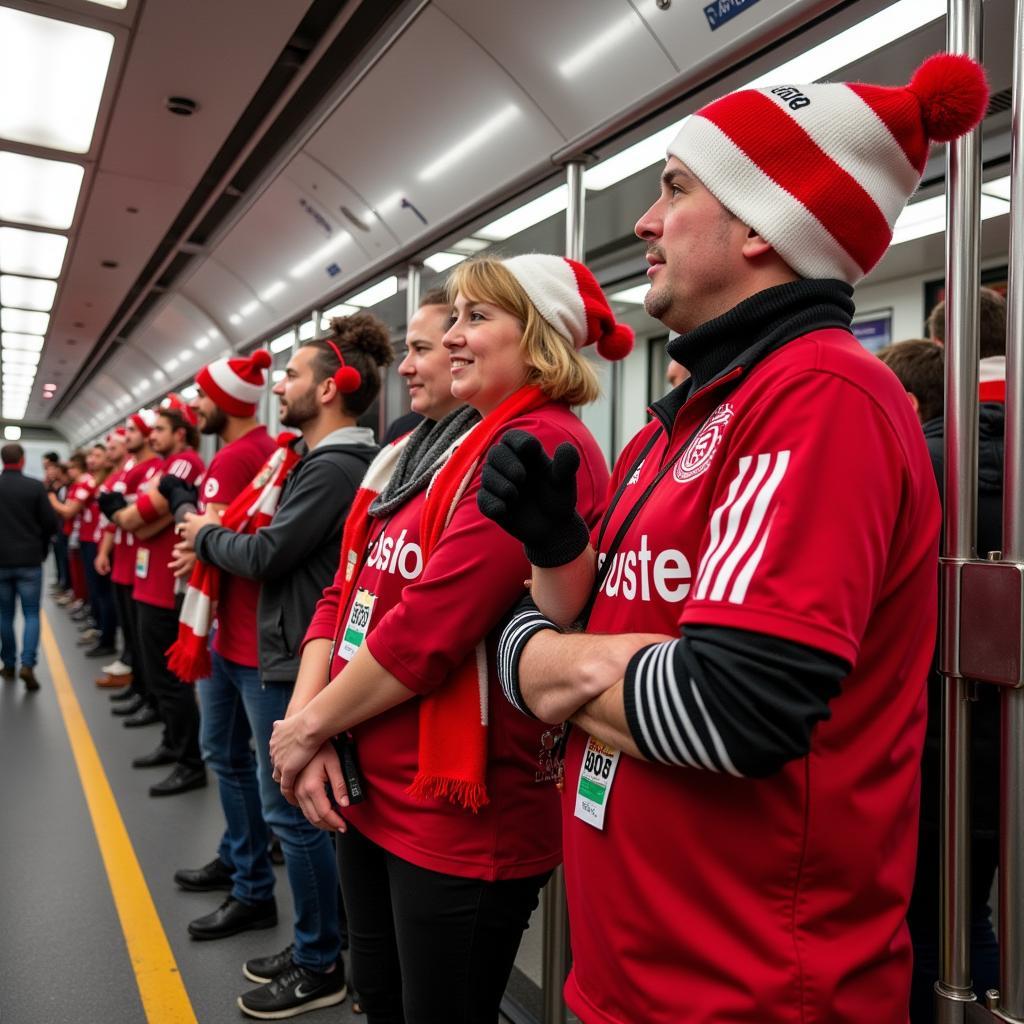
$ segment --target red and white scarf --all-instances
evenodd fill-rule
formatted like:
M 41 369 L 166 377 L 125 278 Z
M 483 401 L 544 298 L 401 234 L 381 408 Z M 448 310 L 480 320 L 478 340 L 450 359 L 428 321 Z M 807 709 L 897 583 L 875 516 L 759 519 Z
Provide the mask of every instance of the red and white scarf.
M 486 787 L 489 678 L 485 643 L 482 638 L 446 683 L 419 701 L 418 769 L 408 792 L 422 798 L 444 798 L 475 813 L 489 802 Z M 502 436 L 508 422 L 550 401 L 535 385 L 516 391 L 452 445 L 447 458 L 431 480 L 420 522 L 420 542 L 425 567 L 488 449 Z M 340 553 L 345 569 L 335 630 L 336 636 L 356 581 L 374 520 L 367 513 L 375 497 L 387 486 L 410 434 L 384 449 L 372 463 L 354 499 L 345 526 Z
M 178 638 L 167 651 L 168 668 L 183 681 L 192 683 L 210 673 L 210 660 L 207 639 L 216 609 L 219 593 L 221 569 L 198 560 L 190 577 L 180 614 Z M 257 475 L 235 498 L 223 512 L 220 525 L 239 533 L 251 534 L 270 523 L 277 508 L 286 478 L 302 457 L 294 449 L 295 435 L 285 432 L 277 437 L 277 446 Z

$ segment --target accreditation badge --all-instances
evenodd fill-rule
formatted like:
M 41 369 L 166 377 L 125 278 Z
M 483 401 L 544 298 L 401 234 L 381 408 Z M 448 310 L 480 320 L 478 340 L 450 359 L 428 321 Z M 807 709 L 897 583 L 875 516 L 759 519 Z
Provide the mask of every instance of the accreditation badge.
M 363 643 L 371 621 L 373 608 L 377 597 L 365 589 L 358 589 L 342 634 L 339 655 L 343 660 L 350 661 L 358 649 Z
M 603 830 L 608 801 L 620 758 L 620 752 L 591 736 L 588 740 L 578 783 L 575 806 L 575 816 L 598 830 Z

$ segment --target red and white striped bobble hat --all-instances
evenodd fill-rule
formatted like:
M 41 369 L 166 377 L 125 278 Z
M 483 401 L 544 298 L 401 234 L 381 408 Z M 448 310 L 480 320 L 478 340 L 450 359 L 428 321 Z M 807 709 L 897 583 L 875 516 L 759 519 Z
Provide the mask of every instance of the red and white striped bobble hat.
M 503 260 L 502 265 L 515 277 L 543 318 L 563 337 L 570 341 L 577 350 L 589 344 L 595 344 L 599 355 L 610 360 L 622 359 L 632 351 L 634 334 L 628 326 L 618 323 L 599 284 L 586 266 L 568 258 L 542 254 L 527 254 Z
M 202 368 L 196 375 L 195 382 L 224 412 L 237 417 L 248 417 L 253 416 L 266 384 L 266 371 L 272 364 L 272 356 L 268 350 L 258 350 L 247 357 L 223 358 L 215 361 Z
M 818 84 L 737 91 L 709 104 L 689 118 L 668 148 L 731 213 L 756 230 L 797 273 L 806 278 L 838 278 L 853 285 L 877 263 L 890 243 L 895 222 L 920 181 L 932 142 L 950 142 L 979 124 L 987 109 L 988 87 L 982 66 L 963 55 L 935 54 L 920 66 L 907 86 L 890 87 L 852 83 Z
M 138 411 L 130 415 L 126 422 L 130 422 L 134 424 L 139 431 L 144 437 L 148 437 L 152 430 L 156 422 L 157 416 L 155 410 L 146 408 Z
M 125 441 L 126 435 L 126 429 L 122 426 L 118 426 L 109 432 L 105 438 L 105 443 L 108 444 L 115 440 Z

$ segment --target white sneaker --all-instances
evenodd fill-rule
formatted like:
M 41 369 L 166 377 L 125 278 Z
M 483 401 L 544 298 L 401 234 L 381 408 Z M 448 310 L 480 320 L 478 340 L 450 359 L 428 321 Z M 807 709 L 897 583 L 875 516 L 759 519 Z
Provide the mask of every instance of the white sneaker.
M 132 672 L 131 666 L 125 664 L 119 658 L 107 665 L 102 666 L 101 671 L 111 676 L 126 675 Z

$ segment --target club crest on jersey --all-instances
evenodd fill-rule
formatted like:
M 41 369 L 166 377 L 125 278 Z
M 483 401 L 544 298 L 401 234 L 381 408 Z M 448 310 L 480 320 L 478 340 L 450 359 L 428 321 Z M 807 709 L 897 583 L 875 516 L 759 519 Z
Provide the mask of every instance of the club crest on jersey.
M 673 471 L 673 476 L 677 483 L 686 483 L 701 476 L 708 468 L 724 436 L 725 429 L 734 414 L 734 408 L 731 403 L 723 403 L 714 412 L 706 424 L 680 457 Z

